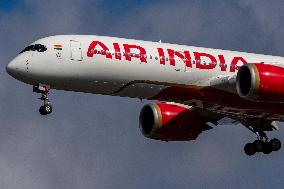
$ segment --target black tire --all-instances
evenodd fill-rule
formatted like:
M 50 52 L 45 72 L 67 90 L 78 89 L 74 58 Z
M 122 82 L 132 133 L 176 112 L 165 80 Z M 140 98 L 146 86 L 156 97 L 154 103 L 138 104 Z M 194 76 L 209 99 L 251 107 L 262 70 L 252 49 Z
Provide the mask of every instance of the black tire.
M 47 104 L 48 105 L 44 105 L 43 107 L 43 111 L 47 114 L 51 114 L 52 112 L 52 106 Z
M 273 151 L 279 151 L 281 148 L 281 141 L 275 138 L 271 140 L 270 139 L 270 144 Z
M 44 107 L 42 105 L 39 110 L 40 114 L 42 115 L 46 115 L 48 114 L 44 111 Z
M 264 148 L 265 143 L 261 140 L 257 140 L 253 142 L 253 144 L 255 148 L 256 152 L 262 152 Z
M 273 150 L 272 151 L 272 146 L 270 142 L 265 142 L 263 147 L 263 151 L 261 151 L 265 154 L 270 154 Z
M 256 152 L 255 145 L 253 143 L 249 143 L 245 145 L 244 150 L 247 155 L 250 156 L 254 155 Z

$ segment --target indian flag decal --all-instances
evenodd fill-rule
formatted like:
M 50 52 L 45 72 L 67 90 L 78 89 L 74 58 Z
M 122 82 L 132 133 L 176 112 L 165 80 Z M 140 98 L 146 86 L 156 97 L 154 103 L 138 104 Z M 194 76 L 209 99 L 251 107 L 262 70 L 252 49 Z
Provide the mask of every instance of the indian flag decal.
M 62 50 L 62 45 L 54 45 L 54 49 L 57 50 Z

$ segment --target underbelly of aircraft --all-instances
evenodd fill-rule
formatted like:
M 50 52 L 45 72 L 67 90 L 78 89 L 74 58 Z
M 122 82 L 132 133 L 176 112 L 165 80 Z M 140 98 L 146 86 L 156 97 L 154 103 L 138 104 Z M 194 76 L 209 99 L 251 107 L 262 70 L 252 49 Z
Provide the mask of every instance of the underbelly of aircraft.
M 155 100 L 179 103 L 205 109 L 217 113 L 225 115 L 225 116 L 250 119 L 260 119 L 284 121 L 284 103 L 269 103 L 252 101 L 241 98 L 236 94 L 209 87 L 186 86 L 182 85 L 170 86 L 172 84 L 149 81 L 132 81 L 128 82 L 98 81 L 93 81 L 91 82 L 85 82 L 85 85 L 80 82 L 75 82 L 71 85 L 54 85 L 52 88 L 63 90 L 81 92 L 107 95 L 125 97 L 144 99 Z

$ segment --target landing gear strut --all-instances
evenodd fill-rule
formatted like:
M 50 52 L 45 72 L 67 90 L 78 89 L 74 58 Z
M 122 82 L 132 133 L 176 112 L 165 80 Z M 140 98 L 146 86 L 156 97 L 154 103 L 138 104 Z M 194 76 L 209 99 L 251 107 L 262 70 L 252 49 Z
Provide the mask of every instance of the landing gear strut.
M 49 92 L 50 88 L 51 87 L 44 85 L 42 85 L 38 84 L 40 85 L 36 85 L 33 87 L 33 91 L 37 93 L 40 93 L 41 95 L 41 97 L 39 99 L 43 101 L 43 105 L 39 108 L 39 111 L 41 115 L 48 115 L 52 113 L 52 107 L 48 97 Z
M 280 140 L 276 139 L 276 138 L 269 141 L 268 142 L 268 138 L 265 132 L 261 131 L 263 132 L 256 132 L 257 136 L 258 134 L 258 139 L 253 142 L 254 143 L 249 143 L 245 145 L 244 150 L 247 155 L 251 156 L 259 152 L 261 152 L 265 154 L 269 154 L 274 151 L 279 151 L 281 147 L 281 143 Z

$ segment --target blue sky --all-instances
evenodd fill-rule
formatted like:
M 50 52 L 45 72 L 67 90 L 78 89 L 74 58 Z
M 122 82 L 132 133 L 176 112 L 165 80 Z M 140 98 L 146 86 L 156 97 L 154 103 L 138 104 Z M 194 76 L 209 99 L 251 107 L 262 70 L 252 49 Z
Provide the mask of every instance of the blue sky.
M 128 10 L 126 9 L 134 9 L 140 6 L 142 6 L 146 4 L 153 3 L 155 3 L 161 0 L 154 1 L 156 0 L 123 0 L 119 1 L 109 0 L 103 0 L 102 2 L 103 6 L 110 9 L 116 14 L 122 13 L 123 12 Z
M 0 10 L 5 11 L 12 11 L 12 9 L 18 7 L 21 2 L 23 2 L 23 0 L 1 0 L 0 3 Z
M 273 1 L 260 0 L 256 4 L 254 0 L 242 0 L 230 1 L 226 0 L 206 1 L 187 0 L 147 1 L 131 0 L 127 1 L 93 0 L 40 0 L 10 1 L 0 0 L 0 7 L 0 84 L 0 180 L 1 188 L 24 189 L 78 189 L 85 188 L 150 189 L 165 188 L 194 189 L 213 188 L 223 189 L 256 188 L 283 188 L 284 180 L 282 176 L 284 169 L 283 159 L 284 150 L 266 156 L 259 154 L 253 157 L 244 156 L 243 148 L 246 143 L 255 140 L 255 135 L 241 125 L 227 125 L 218 127 L 203 133 L 196 141 L 165 143 L 144 138 L 138 128 L 139 111 L 146 102 L 142 103 L 136 99 L 132 99 L 53 90 L 50 95 L 55 113 L 43 119 L 38 112 L 40 104 L 37 94 L 32 93 L 32 87 L 15 80 L 6 73 L 4 66 L 26 46 L 39 38 L 60 34 L 87 34 L 106 35 L 156 41 L 161 39 L 165 42 L 268 54 L 284 56 L 284 11 L 283 13 L 284 1 L 277 0 Z M 284 140 L 283 124 L 280 124 L 280 132 L 269 133 L 269 136 Z
M 132 9 L 141 6 L 145 4 L 152 3 L 154 2 L 155 3 L 159 1 L 149 0 L 123 0 L 119 1 L 111 0 L 102 0 L 98 3 L 100 3 L 104 6 L 103 7 L 110 9 L 113 14 L 118 14 L 123 12 L 127 10 L 128 9 Z M 25 1 L 26 0 L 1 0 L 0 3 L 0 10 L 7 12 L 13 11 L 13 9 L 22 8 L 21 5 L 23 6 Z

